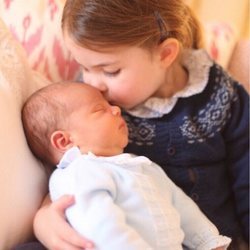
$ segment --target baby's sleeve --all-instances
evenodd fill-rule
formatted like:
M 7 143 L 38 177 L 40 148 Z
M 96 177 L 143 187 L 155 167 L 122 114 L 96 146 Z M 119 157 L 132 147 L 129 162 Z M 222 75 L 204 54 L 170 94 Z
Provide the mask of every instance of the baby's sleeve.
M 164 189 L 171 191 L 172 201 L 174 206 L 179 213 L 181 222 L 181 227 L 183 230 L 185 235 L 183 244 L 190 249 L 200 250 L 204 250 L 213 249 L 219 247 L 224 247 L 226 250 L 232 240 L 225 236 L 220 235 L 216 227 L 202 212 L 194 201 L 189 197 L 176 185 L 172 181 L 167 175 L 165 181 L 165 185 Z M 162 175 L 166 175 L 161 168 L 160 170 Z

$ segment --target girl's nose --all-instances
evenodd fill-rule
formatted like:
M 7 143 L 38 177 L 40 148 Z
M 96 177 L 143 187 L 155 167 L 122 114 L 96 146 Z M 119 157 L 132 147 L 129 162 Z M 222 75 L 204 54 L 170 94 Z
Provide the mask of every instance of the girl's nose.
M 103 83 L 99 82 L 99 83 L 90 84 L 93 86 L 98 89 L 98 90 L 102 92 L 106 92 L 107 90 L 107 86 Z
M 104 93 L 105 92 L 107 91 L 107 87 L 104 83 L 100 82 L 88 81 L 86 81 L 86 83 L 96 88 L 100 91 Z
M 120 116 L 121 115 L 121 111 L 120 107 L 116 106 L 111 106 L 111 111 L 114 116 Z

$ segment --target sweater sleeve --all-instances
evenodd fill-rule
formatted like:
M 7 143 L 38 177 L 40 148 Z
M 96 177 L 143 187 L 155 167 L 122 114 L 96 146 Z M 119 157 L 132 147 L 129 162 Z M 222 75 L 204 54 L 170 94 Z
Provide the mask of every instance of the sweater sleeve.
M 231 103 L 231 116 L 228 122 L 223 134 L 225 141 L 227 159 L 226 159 L 229 170 L 231 181 L 232 186 L 236 202 L 235 201 L 238 217 L 240 220 L 243 230 L 244 235 L 247 241 L 249 241 L 249 173 L 249 96 L 243 87 L 237 84 L 234 84 L 234 97 Z
M 169 187 L 172 193 L 173 201 L 175 207 L 178 211 L 180 215 L 181 222 L 181 226 L 185 234 L 184 245 L 191 249 L 203 250 L 212 249 L 219 247 L 224 247 L 226 250 L 231 241 L 228 237 L 220 235 L 218 230 L 214 224 L 205 216 L 193 200 L 189 197 L 178 187 L 168 178 Z
M 220 235 L 218 230 L 214 224 L 205 216 L 194 201 L 184 193 L 182 189 L 177 186 L 165 173 L 159 166 L 152 162 L 152 173 L 156 180 L 157 178 L 164 193 L 167 189 L 171 194 L 173 205 L 180 215 L 180 219 L 181 227 L 185 235 L 183 244 L 189 249 L 204 250 L 213 249 L 219 247 L 224 247 L 226 250 L 231 241 L 228 237 Z
M 142 237 L 135 231 L 133 227 L 127 224 L 126 219 L 126 215 L 122 209 L 115 203 L 117 188 L 111 169 L 105 168 L 105 166 L 97 166 L 97 164 L 90 161 L 85 163 L 84 166 L 80 166 L 75 174 L 75 179 L 74 190 L 76 203 L 66 211 L 67 218 L 72 226 L 82 235 L 93 241 L 96 247 L 95 249 L 110 250 L 134 250 L 143 249 L 148 250 L 152 249 Z

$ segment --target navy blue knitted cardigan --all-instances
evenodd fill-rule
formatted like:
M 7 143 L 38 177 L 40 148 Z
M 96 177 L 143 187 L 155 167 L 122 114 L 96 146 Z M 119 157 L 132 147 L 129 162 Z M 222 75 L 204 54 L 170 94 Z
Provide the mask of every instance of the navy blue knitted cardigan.
M 160 165 L 170 178 L 179 186 L 198 204 L 201 209 L 218 228 L 220 233 L 234 238 L 243 235 L 246 239 L 249 234 L 249 96 L 242 86 L 234 80 L 216 63 L 210 69 L 208 82 L 203 92 L 186 98 L 179 98 L 176 104 L 171 112 L 159 118 L 140 118 L 132 116 L 124 111 L 124 115 L 129 127 L 129 144 L 126 149 L 127 152 L 146 156 Z

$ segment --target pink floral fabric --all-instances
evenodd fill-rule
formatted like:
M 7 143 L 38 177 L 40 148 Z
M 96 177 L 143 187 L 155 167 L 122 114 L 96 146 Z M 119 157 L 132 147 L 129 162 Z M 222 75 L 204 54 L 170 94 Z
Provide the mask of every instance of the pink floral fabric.
M 22 44 L 26 51 L 31 67 L 35 70 L 40 72 L 50 80 L 55 81 L 76 79 L 79 73 L 79 66 L 67 50 L 63 42 L 61 29 L 60 27 L 62 11 L 64 3 L 64 0 L 43 0 L 39 1 L 13 0 L 3 0 L 0 4 L 1 17 L 9 28 L 15 38 Z
M 220 22 L 216 21 L 218 22 L 208 22 L 204 25 L 205 31 L 205 38 L 206 46 L 207 50 L 211 57 L 221 65 L 226 68 L 228 67 L 228 64 L 234 48 L 236 43 L 236 38 L 234 30 L 230 25 L 224 22 Z
M 19 0 L 2 0 L 0 3 L 0 13 L 1 17 L 7 25 L 16 39 L 21 43 L 26 50 L 31 67 L 35 70 L 40 72 L 50 80 L 54 81 L 65 80 L 74 80 L 80 75 L 80 67 L 72 57 L 65 47 L 62 37 L 61 27 L 61 16 L 65 0 L 37 0 L 33 1 Z M 228 63 L 236 41 L 233 29 L 228 24 L 220 22 L 212 22 L 204 24 L 206 47 L 211 57 L 224 67 L 227 67 Z

